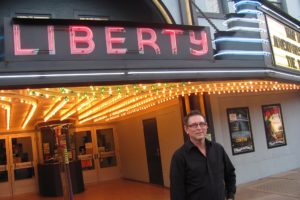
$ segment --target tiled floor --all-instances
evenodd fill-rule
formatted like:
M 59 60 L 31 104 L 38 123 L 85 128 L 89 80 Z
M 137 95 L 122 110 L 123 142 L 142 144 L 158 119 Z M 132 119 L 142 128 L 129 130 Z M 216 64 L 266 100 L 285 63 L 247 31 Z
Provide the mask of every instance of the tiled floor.
M 249 183 L 238 186 L 236 198 L 238 200 L 300 200 L 300 168 L 293 170 L 283 173 L 282 173 L 268 177 Z
M 114 180 L 95 185 L 90 185 L 86 186 L 86 190 L 82 193 L 74 195 L 74 200 L 169 200 L 169 190 L 166 188 L 148 184 L 125 180 Z M 300 168 L 294 170 L 261 179 L 247 184 L 239 185 L 236 196 L 236 200 L 300 200 Z M 26 195 L 17 196 L 13 198 L 1 198 L 1 200 L 71 200 L 63 197 L 54 198 L 46 197 L 42 197 L 35 195 L 26 194 Z
M 116 180 L 104 182 L 100 184 L 94 185 L 87 185 L 85 191 L 79 194 L 74 194 L 74 200 L 169 200 L 169 190 L 166 188 L 154 185 L 132 181 L 124 180 Z M 0 199 L 3 200 L 60 200 L 67 200 L 63 197 L 41 197 L 37 195 L 29 194 L 24 195 L 20 195 L 13 198 Z

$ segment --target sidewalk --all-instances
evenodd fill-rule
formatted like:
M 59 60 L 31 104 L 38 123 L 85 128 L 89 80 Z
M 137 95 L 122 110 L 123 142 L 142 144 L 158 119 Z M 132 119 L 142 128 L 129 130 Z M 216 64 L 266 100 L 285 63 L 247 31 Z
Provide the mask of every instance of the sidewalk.
M 109 181 L 98 184 L 90 185 L 86 186 L 86 190 L 82 193 L 74 195 L 74 200 L 169 200 L 169 190 L 167 188 L 149 184 L 125 180 L 112 180 L 114 181 Z M 300 168 L 282 173 L 254 181 L 246 184 L 238 185 L 237 192 L 235 200 L 300 200 Z M 25 194 L 17 196 L 13 198 L 0 198 L 0 200 L 64 200 L 64 197 L 42 197 L 37 194 Z
M 300 200 L 300 168 L 293 170 L 278 174 L 245 184 L 238 186 L 236 197 L 236 200 Z

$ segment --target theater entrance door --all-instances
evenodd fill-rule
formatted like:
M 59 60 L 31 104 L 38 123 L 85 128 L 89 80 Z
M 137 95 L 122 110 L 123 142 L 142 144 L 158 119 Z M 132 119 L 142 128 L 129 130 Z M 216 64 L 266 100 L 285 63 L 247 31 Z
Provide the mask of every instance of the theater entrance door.
M 116 179 L 120 178 L 120 174 L 119 159 L 117 138 L 116 129 L 110 126 L 111 127 L 101 127 L 81 128 L 77 128 L 74 134 L 74 143 L 77 159 L 81 160 L 81 165 L 83 172 L 84 183 L 93 183 L 108 180 Z
M 34 138 L 33 134 L 27 134 L 8 135 L 4 135 L 0 136 L 0 192 L 1 190 L 0 197 L 6 197 L 28 193 L 37 192 L 36 172 L 37 160 Z

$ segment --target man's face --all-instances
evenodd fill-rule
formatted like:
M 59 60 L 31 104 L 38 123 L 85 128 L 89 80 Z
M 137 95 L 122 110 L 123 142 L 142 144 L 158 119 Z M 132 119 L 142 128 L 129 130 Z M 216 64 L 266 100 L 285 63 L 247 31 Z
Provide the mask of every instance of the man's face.
M 202 116 L 198 115 L 194 115 L 196 116 L 191 116 L 188 121 L 187 126 L 185 126 L 185 130 L 187 134 L 188 134 L 191 141 L 200 142 L 198 141 L 204 140 L 207 133 L 207 124 L 205 120 Z

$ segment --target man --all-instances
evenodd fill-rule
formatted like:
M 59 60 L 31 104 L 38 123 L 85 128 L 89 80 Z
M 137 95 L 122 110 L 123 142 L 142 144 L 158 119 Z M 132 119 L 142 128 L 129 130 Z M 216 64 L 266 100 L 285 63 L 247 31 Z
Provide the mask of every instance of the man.
M 195 110 L 190 112 L 184 119 L 184 129 L 190 139 L 174 153 L 171 163 L 170 176 L 170 186 L 171 200 L 226 200 L 233 199 L 236 191 L 236 180 L 235 169 L 224 149 L 220 144 L 207 140 L 206 137 L 208 127 L 204 116 L 200 112 Z

